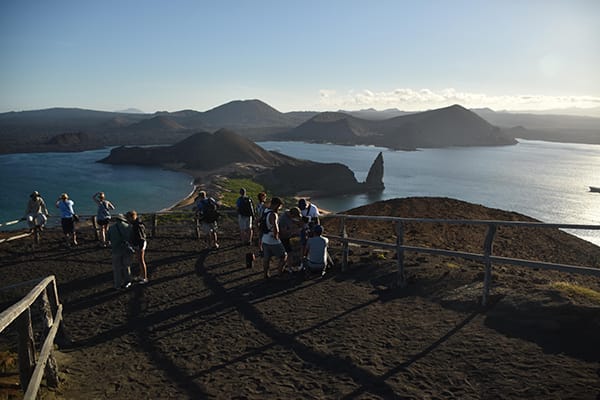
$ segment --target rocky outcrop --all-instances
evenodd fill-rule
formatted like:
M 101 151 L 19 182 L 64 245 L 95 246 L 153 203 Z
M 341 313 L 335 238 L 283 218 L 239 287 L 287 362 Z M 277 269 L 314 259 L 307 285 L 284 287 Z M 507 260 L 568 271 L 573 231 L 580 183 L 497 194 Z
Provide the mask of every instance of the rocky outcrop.
M 374 162 L 366 182 L 359 183 L 350 169 L 345 165 L 338 163 L 321 163 L 293 158 L 276 152 L 267 151 L 253 142 L 231 131 L 223 129 L 213 134 L 205 132 L 197 133 L 172 146 L 154 147 L 119 147 L 112 150 L 109 156 L 99 162 L 114 164 L 128 164 L 148 166 L 159 166 L 188 171 L 200 171 L 204 174 L 219 169 L 224 170 L 229 169 L 238 176 L 248 175 L 248 171 L 257 171 L 248 176 L 281 195 L 291 195 L 301 192 L 309 192 L 330 195 L 371 192 L 383 189 L 383 159 L 381 152 Z M 258 166 L 261 168 L 242 168 L 242 166 Z
M 382 152 L 380 152 L 374 161 L 369 170 L 366 180 L 364 184 L 369 192 L 383 191 L 385 188 L 383 181 L 384 172 L 383 157 Z

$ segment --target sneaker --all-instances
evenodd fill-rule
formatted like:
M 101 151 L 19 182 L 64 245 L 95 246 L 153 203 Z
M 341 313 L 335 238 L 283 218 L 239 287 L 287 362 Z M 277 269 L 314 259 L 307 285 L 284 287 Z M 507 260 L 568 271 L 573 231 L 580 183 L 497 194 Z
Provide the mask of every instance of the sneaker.
M 141 280 L 140 279 L 139 284 L 143 285 L 148 283 L 148 280 L 149 279 L 145 278 Z
M 215 248 L 215 250 L 219 248 L 219 244 L 216 243 L 213 247 L 214 250 Z
M 126 289 L 131 287 L 133 285 L 131 284 L 133 283 L 129 282 L 125 284 L 124 287 Z

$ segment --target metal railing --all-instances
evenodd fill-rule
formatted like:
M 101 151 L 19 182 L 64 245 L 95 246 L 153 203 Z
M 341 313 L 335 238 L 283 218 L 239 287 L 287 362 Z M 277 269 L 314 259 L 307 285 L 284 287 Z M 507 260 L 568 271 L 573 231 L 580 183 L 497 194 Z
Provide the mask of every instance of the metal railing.
M 326 235 L 330 238 L 342 241 L 342 271 L 347 269 L 350 243 L 382 247 L 396 250 L 398 270 L 396 284 L 401 287 L 406 286 L 406 279 L 404 267 L 404 252 L 408 251 L 422 253 L 451 256 L 455 256 L 484 263 L 484 281 L 482 299 L 482 304 L 487 305 L 492 277 L 492 264 L 494 263 L 555 270 L 572 273 L 590 275 L 600 277 L 600 268 L 594 268 L 512 258 L 496 256 L 492 254 L 494 237 L 499 226 L 506 226 L 522 228 L 528 228 L 600 230 L 600 225 L 562 224 L 533 222 L 483 220 L 462 220 L 411 218 L 376 216 L 364 216 L 337 214 L 329 214 L 326 219 L 337 218 L 341 219 L 340 235 Z M 475 253 L 404 245 L 404 225 L 408 223 L 424 223 L 487 226 L 487 231 L 483 246 L 482 253 Z M 396 243 L 389 243 L 348 237 L 346 226 L 346 220 L 367 220 L 383 222 L 390 222 L 395 223 Z
M 53 387 L 58 387 L 58 368 L 53 354 L 54 346 L 54 340 L 61 324 L 62 318 L 62 305 L 59 300 L 55 276 L 49 276 L 45 278 L 21 283 L 2 288 L 2 291 L 30 284 L 38 283 L 26 296 L 0 314 L 0 334 L 14 322 L 16 326 L 18 337 L 18 351 L 19 371 L 21 386 L 25 394 L 23 399 L 35 399 L 45 372 L 48 386 Z M 42 322 L 45 339 L 36 361 L 36 353 L 31 314 L 31 307 L 40 296 L 42 300 Z M 48 286 L 51 286 L 50 293 L 48 293 Z

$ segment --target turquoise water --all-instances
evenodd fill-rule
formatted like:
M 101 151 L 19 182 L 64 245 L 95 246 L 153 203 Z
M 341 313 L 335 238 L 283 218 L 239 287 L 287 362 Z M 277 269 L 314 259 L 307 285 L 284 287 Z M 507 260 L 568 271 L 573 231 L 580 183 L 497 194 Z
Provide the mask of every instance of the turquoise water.
M 600 224 L 600 194 L 589 192 L 589 186 L 600 186 L 600 145 L 571 144 L 521 140 L 516 146 L 430 149 L 411 152 L 393 151 L 387 149 L 368 146 L 345 146 L 288 142 L 259 142 L 267 150 L 276 150 L 295 157 L 324 162 L 340 162 L 350 167 L 359 181 L 364 180 L 373 161 L 379 152 L 383 152 L 385 191 L 376 195 L 355 195 L 332 198 L 314 198 L 315 205 L 333 211 L 341 211 L 375 201 L 401 197 L 424 196 L 450 197 L 494 208 L 518 212 L 546 222 L 585 224 Z M 569 231 L 600 246 L 600 231 L 577 231 Z
M 23 215 L 30 193 L 35 190 L 39 191 L 46 202 L 52 216 L 58 214 L 54 204 L 61 193 L 66 192 L 75 203 L 75 211 L 81 215 L 96 214 L 97 207 L 91 198 L 96 191 L 104 191 L 107 197 L 116 207 L 115 212 L 122 213 L 132 209 L 142 212 L 157 211 L 172 205 L 186 196 L 193 190 L 192 178 L 185 174 L 154 168 L 102 164 L 95 162 L 109 155 L 110 149 L 73 153 L 41 153 L 0 155 L 0 179 L 2 190 L 0 194 L 0 223 L 16 219 Z
M 375 201 L 399 197 L 424 196 L 450 197 L 490 207 L 518 212 L 546 222 L 588 224 L 600 224 L 600 194 L 589 192 L 588 186 L 600 186 L 600 145 L 569 144 L 522 140 L 516 146 L 431 149 L 409 152 L 395 151 L 369 146 L 345 146 L 291 142 L 260 142 L 260 146 L 296 157 L 323 162 L 340 162 L 351 167 L 359 181 L 364 180 L 373 161 L 379 152 L 383 152 L 386 190 L 376 195 L 357 195 L 313 199 L 318 206 L 333 211 L 341 211 Z M 96 208 L 90 196 L 98 190 L 105 191 L 109 200 L 114 201 L 118 213 L 133 209 L 143 212 L 156 211 L 170 206 L 192 192 L 191 176 L 155 168 L 105 165 L 94 162 L 108 155 L 109 149 L 76 153 L 13 154 L 0 156 L 0 178 L 3 189 L 0 193 L 0 223 L 22 217 L 29 194 L 34 190 L 40 191 L 49 205 L 51 213 L 57 215 L 53 203 L 62 192 L 67 192 L 75 202 L 75 211 L 82 215 L 95 213 Z M 600 246 L 600 231 L 577 231 L 570 232 Z

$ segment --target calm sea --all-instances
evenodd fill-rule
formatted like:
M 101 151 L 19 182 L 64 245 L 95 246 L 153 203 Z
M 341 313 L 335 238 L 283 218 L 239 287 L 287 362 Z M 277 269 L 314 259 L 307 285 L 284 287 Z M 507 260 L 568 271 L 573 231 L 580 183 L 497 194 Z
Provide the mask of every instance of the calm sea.
M 0 224 L 23 216 L 30 193 L 35 190 L 39 191 L 46 202 L 51 215 L 59 215 L 53 203 L 65 191 L 75 203 L 75 211 L 82 215 L 91 215 L 96 213 L 97 207 L 91 197 L 98 191 L 104 191 L 107 197 L 116 207 L 115 212 L 124 213 L 132 209 L 143 212 L 157 211 L 172 205 L 186 196 L 193 190 L 192 179 L 189 175 L 156 168 L 129 166 L 115 166 L 95 162 L 109 155 L 110 149 L 73 153 L 41 153 L 0 155 L 0 180 L 1 184 L 0 199 Z
M 412 152 L 394 151 L 383 148 L 364 146 L 351 147 L 326 144 L 312 144 L 292 142 L 259 142 L 262 147 L 296 157 L 323 162 L 340 162 L 351 167 L 359 181 L 365 180 L 371 164 L 379 152 L 383 152 L 385 191 L 376 195 L 356 195 L 332 198 L 315 198 L 314 202 L 320 207 L 334 211 L 344 210 L 375 201 L 401 197 L 424 196 L 450 197 L 494 208 L 518 212 L 546 222 L 586 224 L 600 224 L 600 193 L 589 192 L 589 186 L 600 186 L 600 145 L 571 144 L 521 140 L 516 146 L 427 149 Z M 600 246 L 600 231 L 577 231 L 570 232 Z
M 376 195 L 358 195 L 313 199 L 318 206 L 333 211 L 340 211 L 375 201 L 399 197 L 424 196 L 450 197 L 486 206 L 525 214 L 545 222 L 589 224 L 600 224 L 600 194 L 589 192 L 588 186 L 600 186 L 600 146 L 522 140 L 516 146 L 428 149 L 411 152 L 393 151 L 383 148 L 367 146 L 345 146 L 291 142 L 259 142 L 265 148 L 300 158 L 323 162 L 340 162 L 351 167 L 359 181 L 364 180 L 373 161 L 379 152 L 383 152 L 386 190 Z M 0 178 L 3 189 L 0 193 L 0 223 L 21 217 L 32 190 L 39 190 L 49 204 L 51 213 L 56 213 L 53 203 L 62 192 L 67 192 L 75 202 L 75 209 L 80 214 L 94 214 L 96 208 L 90 196 L 98 190 L 105 191 L 108 198 L 116 204 L 118 213 L 132 209 L 147 213 L 171 206 L 192 191 L 191 176 L 155 168 L 105 165 L 94 162 L 108 155 L 109 149 L 74 153 L 14 154 L 0 156 Z M 600 231 L 572 231 L 578 236 L 600 245 Z

